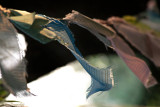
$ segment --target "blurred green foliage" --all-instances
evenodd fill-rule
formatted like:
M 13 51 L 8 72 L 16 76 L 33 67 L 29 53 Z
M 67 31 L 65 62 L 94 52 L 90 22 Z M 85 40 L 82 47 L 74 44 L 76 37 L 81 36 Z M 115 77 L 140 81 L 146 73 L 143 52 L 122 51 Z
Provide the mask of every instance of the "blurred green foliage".
M 160 92 L 160 86 L 158 85 L 155 86 L 148 89 L 145 89 L 141 82 L 138 79 L 133 73 L 126 65 L 121 58 L 116 55 L 111 55 L 97 54 L 99 55 L 94 55 L 90 56 L 87 58 L 90 64 L 94 65 L 94 66 L 102 68 L 102 67 L 113 66 L 114 71 L 115 73 L 114 78 L 116 78 L 115 84 L 116 83 L 115 87 L 110 90 L 111 91 L 102 92 L 95 94 L 88 100 L 91 102 L 96 105 L 98 105 L 94 107 L 101 107 L 106 105 L 117 106 L 136 106 L 159 106 L 160 104 L 160 95 L 159 90 Z
M 130 105 L 146 105 L 146 99 L 148 95 L 148 94 L 142 83 L 140 81 L 127 66 L 119 56 L 115 55 L 109 55 L 107 56 L 103 54 L 99 54 L 99 55 L 92 56 L 88 58 L 89 62 L 95 66 L 100 67 L 102 67 L 113 66 L 114 78 L 116 79 L 115 84 L 116 84 L 115 87 L 110 90 L 111 91 L 102 92 L 91 97 L 91 102 L 97 105 L 104 105 L 115 106 L 119 105 L 123 106 Z
M 4 101 L 5 97 L 6 97 L 10 94 L 9 93 L 5 88 L 2 83 L 2 80 L 0 80 L 0 102 Z
M 160 31 L 156 30 L 154 30 L 150 27 L 143 23 L 138 20 L 137 17 L 133 16 L 125 15 L 127 16 L 123 16 L 123 19 L 129 23 L 133 25 L 142 32 L 149 33 L 151 33 L 155 35 L 156 36 L 160 37 Z
M 10 101 L 4 99 L 10 94 L 9 91 L 8 92 L 4 86 L 3 87 L 2 81 L 0 78 L 0 107 L 25 107 L 21 102 L 17 101 Z

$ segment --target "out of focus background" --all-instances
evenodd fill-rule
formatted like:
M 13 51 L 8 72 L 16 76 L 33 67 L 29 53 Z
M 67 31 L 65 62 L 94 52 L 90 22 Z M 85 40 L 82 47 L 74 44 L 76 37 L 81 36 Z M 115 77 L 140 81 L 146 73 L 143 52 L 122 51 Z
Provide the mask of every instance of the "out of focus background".
M 126 66 L 121 61 L 119 57 L 117 57 L 114 51 L 110 49 L 106 50 L 105 46 L 95 37 L 90 33 L 86 30 L 75 25 L 70 25 L 70 27 L 75 36 L 76 40 L 76 44 L 79 49 L 82 53 L 84 57 L 91 56 L 87 58 L 95 65 L 103 64 L 102 65 L 106 64 L 106 66 L 116 62 L 121 65 L 120 70 L 123 71 L 123 75 L 120 73 L 116 74 L 120 77 L 119 81 L 118 86 L 108 93 L 109 92 L 103 93 L 104 94 L 99 93 L 92 97 L 89 101 L 94 104 L 120 104 L 153 105 L 158 105 L 160 100 L 158 93 L 160 88 L 159 87 L 148 90 L 146 90 L 140 82 Z M 58 18 L 62 18 L 73 10 L 79 11 L 79 12 L 92 18 L 106 19 L 112 16 L 136 15 L 142 12 L 146 11 L 146 8 L 148 0 L 99 0 L 95 1 L 95 0 L 90 1 L 68 0 L 38 0 L 40 1 L 32 0 L 0 0 L 0 3 L 3 7 L 16 9 L 29 11 L 30 12 L 35 12 L 40 14 L 44 14 L 50 17 Z M 74 58 L 70 51 L 56 41 L 53 41 L 49 43 L 44 45 L 26 35 L 25 36 L 26 40 L 28 44 L 26 55 L 27 63 L 27 69 L 28 75 L 27 81 L 31 82 L 44 75 L 54 70 L 57 72 L 61 71 L 55 69 L 66 65 L 66 67 L 70 66 L 74 67 L 79 66 L 76 61 L 75 63 L 76 65 L 73 64 Z M 59 96 L 66 96 L 63 101 L 67 101 L 67 96 L 73 96 L 72 101 L 73 100 L 78 101 L 79 97 L 75 96 L 81 89 L 84 93 L 82 93 L 83 97 L 82 101 L 86 102 L 85 98 L 85 91 L 88 86 L 90 80 L 82 81 L 82 83 L 74 83 L 72 84 L 72 81 L 78 81 L 77 79 L 83 79 L 83 74 L 81 78 L 75 74 L 73 76 L 78 77 L 73 80 L 69 81 L 71 84 L 67 86 L 75 85 L 77 88 L 79 84 L 83 87 L 78 89 L 79 91 L 70 91 L 71 94 L 65 95 L 65 90 L 60 90 L 63 92 L 61 93 L 56 92 L 61 89 L 66 87 L 53 88 L 49 89 L 48 87 L 57 84 L 52 81 L 59 81 L 54 78 L 49 85 L 44 86 L 45 91 L 53 89 L 57 90 L 52 94 L 57 95 L 53 101 L 59 101 L 63 100 Z M 41 84 L 34 82 L 30 84 L 31 87 L 38 84 L 33 90 L 39 88 L 38 90 L 44 90 L 38 86 L 43 86 L 43 82 L 41 80 Z M 159 71 L 153 64 L 149 62 L 151 69 L 155 72 Z M 44 93 L 46 98 L 50 93 Z M 41 96 L 41 92 L 37 91 L 36 93 Z M 157 0 L 158 6 L 160 6 L 160 1 Z M 57 78 L 62 76 L 57 74 Z M 83 71 L 81 67 L 77 68 Z M 68 65 L 71 61 L 72 65 Z M 67 70 L 67 67 L 62 69 Z M 63 84 L 68 84 L 67 81 Z M 78 69 L 74 68 L 74 71 Z M 70 78 L 64 78 L 67 80 Z M 68 69 L 72 71 L 73 69 Z M 50 95 L 52 98 L 54 96 Z M 85 104 L 84 102 L 80 104 Z M 156 75 L 156 73 L 153 74 Z

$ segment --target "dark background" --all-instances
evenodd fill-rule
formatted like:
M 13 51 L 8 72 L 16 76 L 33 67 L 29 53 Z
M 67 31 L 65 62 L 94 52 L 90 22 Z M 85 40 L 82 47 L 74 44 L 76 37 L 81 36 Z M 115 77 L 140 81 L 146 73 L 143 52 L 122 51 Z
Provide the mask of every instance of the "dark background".
M 0 3 L 3 7 L 29 11 L 30 12 L 34 12 L 47 15 L 48 16 L 57 18 L 61 18 L 73 10 L 75 10 L 92 18 L 95 18 L 106 19 L 111 16 L 112 16 L 135 15 L 146 10 L 146 5 L 148 0 L 89 0 L 91 1 L 83 0 L 80 1 L 76 0 L 71 1 L 65 0 L 45 0 L 41 1 L 41 0 L 37 1 L 33 0 L 0 0 Z M 75 59 L 71 53 L 56 41 L 54 41 L 45 45 L 43 45 L 36 41 L 26 35 L 25 36 L 28 43 L 28 46 L 26 58 L 28 61 L 28 65 L 27 70 L 29 75 L 28 80 L 28 82 L 32 81 L 40 76 L 45 74 L 58 67 L 66 64 L 71 61 L 75 60 Z M 87 31 L 75 25 L 70 26 L 74 34 L 76 39 L 76 43 L 80 49 L 80 50 L 84 56 L 85 56 L 98 53 L 108 53 L 102 43 L 100 42 L 93 36 Z

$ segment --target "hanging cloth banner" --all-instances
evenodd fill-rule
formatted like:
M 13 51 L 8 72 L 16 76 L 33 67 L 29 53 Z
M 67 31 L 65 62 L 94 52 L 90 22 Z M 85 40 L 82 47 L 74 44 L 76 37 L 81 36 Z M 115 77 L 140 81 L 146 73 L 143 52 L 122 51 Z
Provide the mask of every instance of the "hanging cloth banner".
M 32 95 L 29 91 L 27 87 L 26 77 L 27 75 L 26 70 L 26 66 L 22 52 L 25 51 L 20 48 L 19 40 L 17 36 L 18 36 L 18 34 L 16 30 L 12 24 L 11 24 L 7 18 L 3 13 L 4 12 L 0 11 L 0 67 L 2 78 L 3 83 L 5 86 L 13 95 L 18 96 L 27 96 Z
M 92 80 L 91 84 L 87 91 L 87 98 L 91 95 L 99 91 L 106 91 L 110 89 L 114 86 L 114 80 L 113 75 L 115 69 L 113 68 L 115 67 L 110 66 L 106 68 L 97 68 L 91 65 L 84 59 L 82 55 L 78 49 L 75 45 L 74 41 L 74 37 L 67 25 L 67 22 L 63 20 L 59 20 L 52 18 L 47 17 L 44 15 L 39 15 L 41 14 L 35 15 L 35 20 L 31 23 L 30 24 L 26 21 L 31 19 L 27 18 L 28 15 L 33 15 L 33 13 L 29 13 L 21 16 L 16 16 L 10 17 L 11 22 L 19 29 L 31 37 L 41 42 L 42 43 L 47 43 L 53 40 L 56 40 L 70 50 L 84 68 L 89 74 L 91 76 Z M 36 18 L 36 17 L 40 18 L 42 20 L 48 20 L 48 23 L 41 23 L 41 21 L 37 19 Z M 41 26 L 39 28 L 35 27 L 35 29 L 32 29 L 32 26 Z M 44 42 L 41 38 L 41 34 L 45 39 L 44 40 Z M 25 18 L 28 20 L 23 20 L 23 18 Z M 43 36 L 44 35 L 40 32 L 43 32 L 45 35 Z M 37 24 L 36 22 L 34 21 L 37 21 Z M 36 23 L 36 25 L 34 24 Z M 26 25 L 27 23 L 27 27 Z M 37 32 L 38 30 L 39 32 Z M 21 21 L 22 20 L 24 21 Z M 31 26 L 28 26 L 29 25 Z M 47 38 L 47 41 L 46 39 Z
M 107 41 L 110 40 L 112 44 L 113 45 L 109 47 L 112 47 L 123 60 L 126 64 L 139 79 L 143 84 L 146 88 L 148 88 L 157 84 L 157 82 L 154 77 L 153 77 L 151 72 L 149 68 L 145 62 L 141 59 L 136 57 L 134 52 L 132 50 L 128 45 L 128 44 L 123 41 L 123 39 L 116 34 L 106 23 L 105 21 L 101 20 L 93 20 L 90 18 L 76 11 L 72 11 L 72 13 L 67 14 L 64 20 L 67 20 L 71 22 L 72 23 L 76 24 L 85 28 L 92 32 L 96 37 L 100 35 L 103 36 L 105 36 L 105 38 Z M 102 26 L 97 26 L 98 24 L 96 23 L 100 23 L 101 25 Z M 103 30 L 103 28 L 105 28 L 108 30 Z

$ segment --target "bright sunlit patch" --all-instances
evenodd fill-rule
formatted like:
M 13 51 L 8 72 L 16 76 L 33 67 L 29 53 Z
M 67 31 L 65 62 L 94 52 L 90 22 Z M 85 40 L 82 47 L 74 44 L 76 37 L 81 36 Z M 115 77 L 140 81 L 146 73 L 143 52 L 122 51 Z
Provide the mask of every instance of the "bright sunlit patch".
M 15 45 L 8 47 L 10 48 L 2 47 L 7 49 L 4 50 L 7 52 L 9 52 L 4 54 L 9 55 L 7 57 L 3 57 L 3 55 L 4 53 L 2 52 L 3 50 L 1 50 L 2 55 L 0 55 L 0 59 L 2 56 L 2 59 L 6 59 L 1 61 L 5 67 L 5 68 L 12 69 L 19 65 L 20 61 L 25 56 L 25 52 L 27 48 L 27 44 L 23 35 L 19 33 L 17 33 L 18 45 L 19 45 L 20 53 L 16 51 L 18 50 L 15 50 L 18 48 L 14 46 Z M 9 42 L 13 42 L 15 41 L 11 41 Z M 20 60 L 20 56 L 21 58 Z
M 22 56 L 25 56 L 25 52 L 27 48 L 27 42 L 25 40 L 24 36 L 21 34 L 19 32 L 17 36 L 18 38 L 19 48 L 20 46 Z
M 75 71 L 75 68 L 72 66 L 75 65 L 75 62 L 70 64 L 55 70 L 51 73 L 47 75 L 42 77 L 35 81 L 28 84 L 28 85 L 31 90 L 31 92 L 38 96 L 36 96 L 24 98 L 15 98 L 15 97 L 11 95 L 6 99 L 9 100 L 14 100 L 23 102 L 24 104 L 25 105 L 29 107 L 75 107 L 79 105 L 83 105 L 87 104 L 86 95 L 86 91 L 89 86 L 90 82 L 90 78 L 89 76 L 79 64 L 77 61 L 76 64 L 77 65 L 81 68 L 80 69 Z
M 14 100 L 23 102 L 25 106 L 30 107 L 87 107 L 86 105 L 89 105 L 89 107 L 94 107 L 98 105 L 98 107 L 107 106 L 107 107 L 114 106 L 135 105 L 139 104 L 143 104 L 143 100 L 145 100 L 143 96 L 144 94 L 145 96 L 145 90 L 143 86 L 136 76 L 135 76 L 118 56 L 111 56 L 97 55 L 97 57 L 94 57 L 94 61 L 92 60 L 95 64 L 100 62 L 101 61 L 106 64 L 106 67 L 108 65 L 108 61 L 116 62 L 119 66 L 119 70 L 116 75 L 118 79 L 118 86 L 116 86 L 109 91 L 99 92 L 96 93 L 92 95 L 87 99 L 86 98 L 86 91 L 88 88 L 90 84 L 90 76 L 89 76 L 78 62 L 79 61 L 75 61 L 55 70 L 49 74 L 40 78 L 37 80 L 33 82 L 29 83 L 29 87 L 31 90 L 31 92 L 38 96 L 36 96 L 24 98 L 15 98 L 15 97 L 11 95 L 6 99 L 9 100 Z M 113 76 L 112 72 L 108 72 L 107 76 L 108 75 Z M 81 105 L 85 105 L 86 106 L 79 106 Z
M 109 73 L 110 77 L 112 80 L 112 85 L 113 87 L 115 83 L 113 82 L 115 82 L 114 79 L 112 71 L 112 68 L 110 68 L 110 72 Z

